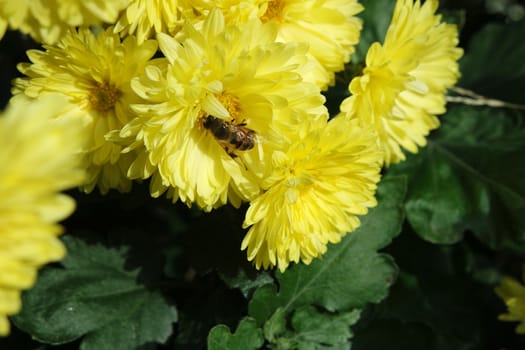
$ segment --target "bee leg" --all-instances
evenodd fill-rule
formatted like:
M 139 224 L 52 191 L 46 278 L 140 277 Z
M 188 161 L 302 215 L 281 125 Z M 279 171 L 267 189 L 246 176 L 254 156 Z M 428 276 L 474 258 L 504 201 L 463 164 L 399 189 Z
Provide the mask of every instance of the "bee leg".
M 230 157 L 234 159 L 238 157 L 234 152 L 233 150 L 229 150 L 231 149 L 227 147 L 224 147 L 224 148 L 226 152 Z

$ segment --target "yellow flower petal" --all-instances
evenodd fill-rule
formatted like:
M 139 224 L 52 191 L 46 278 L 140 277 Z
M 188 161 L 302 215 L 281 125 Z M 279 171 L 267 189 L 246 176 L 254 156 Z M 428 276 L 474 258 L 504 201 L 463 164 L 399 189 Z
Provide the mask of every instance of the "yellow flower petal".
M 495 289 L 496 294 L 502 298 L 507 307 L 507 313 L 499 315 L 499 319 L 503 321 L 518 321 L 519 323 L 516 329 L 516 333 L 521 334 L 525 334 L 525 287 L 523 284 L 511 277 L 504 277 Z M 524 272 L 525 274 L 525 267 Z
M 175 0 L 165 1 L 167 0 L 131 0 L 125 11 L 119 19 L 115 26 L 115 32 L 121 33 L 122 36 L 131 35 L 136 35 L 139 43 L 140 44 L 149 38 L 155 37 L 156 33 L 167 33 L 174 34 L 180 27 L 182 20 L 180 16 L 179 1 Z

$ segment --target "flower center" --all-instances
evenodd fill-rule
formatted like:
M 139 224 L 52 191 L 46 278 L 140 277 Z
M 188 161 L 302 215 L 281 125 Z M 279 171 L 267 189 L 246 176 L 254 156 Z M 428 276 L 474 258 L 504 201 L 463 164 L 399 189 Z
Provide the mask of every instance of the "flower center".
M 105 83 L 97 83 L 94 87 L 89 90 L 89 94 L 88 99 L 90 108 L 94 110 L 101 112 L 107 112 L 113 109 L 115 105 L 121 94 L 121 93 L 113 84 Z
M 262 15 L 261 20 L 264 22 L 268 22 L 272 21 L 277 23 L 281 23 L 284 22 L 283 15 L 283 10 L 285 6 L 285 2 L 282 0 L 270 0 L 267 5 L 267 9 L 263 16 Z
M 217 98 L 229 113 L 233 120 L 237 120 L 241 113 L 241 110 L 240 101 L 238 97 L 229 93 L 224 92 L 217 96 Z
M 302 172 L 291 169 L 289 172 L 288 177 L 286 181 L 286 186 L 290 188 L 303 189 L 311 185 L 315 182 L 313 176 L 304 171 Z
M 284 182 L 286 190 L 285 191 L 285 196 L 289 204 L 293 204 L 296 203 L 300 196 L 309 190 L 316 180 L 309 174 L 305 173 L 299 173 L 291 169 L 288 177 Z

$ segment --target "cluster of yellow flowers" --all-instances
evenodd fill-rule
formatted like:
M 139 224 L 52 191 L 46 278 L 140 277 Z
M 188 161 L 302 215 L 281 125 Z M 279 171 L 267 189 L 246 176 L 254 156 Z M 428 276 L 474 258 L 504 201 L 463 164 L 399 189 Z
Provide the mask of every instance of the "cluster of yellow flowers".
M 82 167 L 87 176 L 79 185 L 88 193 L 96 187 L 104 194 L 111 189 L 129 191 L 133 180 L 149 179 L 151 196 L 164 195 L 208 211 L 228 203 L 237 207 L 244 202 L 249 203 L 244 225 L 249 230 L 241 245 L 257 268 L 277 267 L 283 272 L 292 261 L 308 263 L 325 252 L 329 243 L 336 243 L 360 225 L 359 217 L 376 204 L 375 192 L 382 167 L 404 159 L 402 148 L 415 153 L 430 131 L 440 125 L 436 115 L 445 112 L 445 92 L 459 77 L 457 61 L 462 54 L 455 25 L 443 23 L 437 11 L 438 0 L 398 0 L 384 43 L 374 43 L 367 54 L 364 72 L 349 83 L 350 96 L 342 102 L 340 114 L 330 120 L 322 92 L 334 84 L 336 72 L 343 70 L 359 40 L 362 23 L 356 15 L 364 9 L 356 0 L 53 0 L 48 7 L 43 0 L 0 0 L 0 36 L 7 28 L 23 31 L 44 44 L 42 50 L 28 51 L 29 62 L 17 66 L 25 76 L 14 81 L 12 105 L 25 104 L 21 95 L 40 102 L 47 95 L 62 95 L 66 101 L 54 119 L 71 121 L 74 113 L 83 130 Z M 78 145 L 63 142 L 48 157 L 66 154 Z M 0 260 L 10 249 L 0 243 Z M 9 226 L 0 225 L 0 241 Z M 0 293 L 7 287 L 0 279 Z M 0 308 L 0 315 L 14 312 Z

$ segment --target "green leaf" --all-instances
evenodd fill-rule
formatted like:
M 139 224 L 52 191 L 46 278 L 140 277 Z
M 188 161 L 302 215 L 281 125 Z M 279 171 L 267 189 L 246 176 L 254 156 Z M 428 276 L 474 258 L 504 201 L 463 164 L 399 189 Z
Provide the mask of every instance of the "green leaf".
M 149 342 L 163 342 L 172 334 L 172 323 L 178 319 L 175 307 L 169 305 L 159 292 L 150 290 L 136 280 L 140 270 L 126 271 L 125 249 L 112 249 L 99 245 L 88 245 L 75 237 L 63 237 L 69 254 L 62 262 L 63 268 L 48 268 L 42 271 L 34 288 L 24 294 L 22 313 L 15 317 L 16 325 L 41 342 L 52 344 L 67 343 L 83 336 L 81 350 L 120 349 L 133 349 Z
M 263 272 L 265 271 L 254 273 L 252 272 L 253 270 L 248 271 L 240 267 L 237 272 L 233 275 L 229 275 L 225 273 L 219 273 L 220 278 L 231 288 L 235 288 L 240 290 L 243 295 L 247 298 L 251 295 L 252 291 L 264 285 L 273 283 L 273 279 L 269 272 Z
M 345 311 L 361 307 L 370 302 L 379 302 L 387 295 L 389 287 L 395 279 L 397 271 L 396 267 L 390 256 L 377 253 L 377 250 L 389 244 L 400 231 L 403 220 L 403 211 L 402 207 L 405 191 L 405 178 L 384 178 L 378 190 L 378 206 L 362 218 L 362 226 L 355 232 L 347 235 L 339 244 L 330 246 L 324 257 L 314 261 L 308 266 L 301 264 L 292 266 L 284 273 L 275 273 L 280 286 L 277 292 L 275 285 L 267 285 L 257 290 L 249 304 L 249 314 L 257 319 L 259 324 L 263 324 L 280 306 L 286 314 L 304 305 L 318 305 L 329 311 Z
M 258 349 L 262 346 L 264 341 L 261 329 L 257 327 L 255 320 L 252 318 L 247 317 L 242 319 L 234 334 L 232 334 L 227 326 L 223 325 L 218 325 L 212 328 L 208 336 L 208 350 L 243 350 Z
M 402 173 L 409 176 L 409 186 L 406 204 L 407 218 L 416 232 L 427 241 L 438 243 L 454 243 L 461 239 L 466 230 L 473 230 L 485 243 L 494 248 L 506 248 L 518 251 L 525 251 L 525 173 L 525 163 L 522 158 L 525 151 L 525 131 L 520 128 L 521 121 L 510 113 L 502 110 L 481 109 L 463 106 L 452 108 L 443 118 L 443 125 L 429 141 L 428 146 L 420 150 L 419 154 L 410 156 L 406 162 L 391 167 L 391 171 L 396 174 Z
M 287 330 L 286 323 L 286 315 L 283 308 L 278 308 L 268 320 L 264 324 L 264 335 L 267 340 L 271 343 L 277 343 L 279 339 L 285 334 Z M 280 344 L 283 344 L 282 340 Z
M 492 23 L 487 25 L 480 31 L 474 35 L 468 45 L 464 56 L 460 63 L 461 78 L 457 85 L 472 89 L 478 93 L 494 98 L 516 103 L 525 103 L 525 96 L 522 91 L 525 84 L 525 66 L 524 62 L 525 52 L 525 46 L 522 41 L 525 36 L 525 19 L 519 22 L 504 24 L 498 24 Z
M 297 349 L 306 350 L 349 345 L 349 341 L 353 334 L 352 333 L 350 327 L 358 321 L 360 316 L 360 311 L 345 312 L 340 314 L 329 314 L 320 312 L 311 306 L 307 306 L 298 309 L 294 314 L 292 318 L 292 326 L 295 331 L 294 337 L 297 344 Z
M 456 244 L 443 246 L 429 243 L 421 239 L 406 227 L 407 231 L 403 232 L 387 249 L 399 265 L 400 274 L 388 297 L 379 304 L 365 310 L 361 319 L 354 329 L 353 349 L 437 349 L 441 350 L 458 349 L 500 349 L 505 348 L 520 349 L 521 347 L 508 347 L 508 342 L 501 342 L 503 333 L 511 334 L 512 328 L 497 319 L 498 314 L 503 312 L 503 305 L 494 293 L 494 283 L 480 283 L 475 273 L 482 268 L 482 261 L 491 262 L 493 268 L 502 263 L 502 255 L 498 253 L 498 258 L 487 261 L 487 257 L 494 257 L 494 252 L 479 249 L 480 245 L 476 239 L 467 239 Z M 472 257 L 474 248 L 476 253 Z
M 322 312 L 311 306 L 304 306 L 297 309 L 294 313 L 291 319 L 291 327 L 287 327 L 286 316 L 284 311 L 281 307 L 276 311 L 264 325 L 264 335 L 268 342 L 278 349 L 296 349 L 305 350 L 347 348 L 350 344 L 349 341 L 353 334 L 349 328 L 359 320 L 360 310 L 355 310 L 350 312 L 336 313 L 330 313 Z
M 467 279 L 463 281 L 456 277 L 437 273 L 434 278 L 426 278 L 401 271 L 398 283 L 391 289 L 391 294 L 384 304 L 380 305 L 378 313 L 382 319 L 398 320 L 406 324 L 418 325 L 428 327 L 435 338 L 446 344 L 448 349 L 469 348 L 474 349 L 481 345 L 480 329 L 482 329 L 481 316 L 487 316 L 482 313 L 483 307 L 478 304 L 482 301 L 476 297 L 474 290 L 475 286 Z M 445 306 L 448 312 L 442 311 Z

